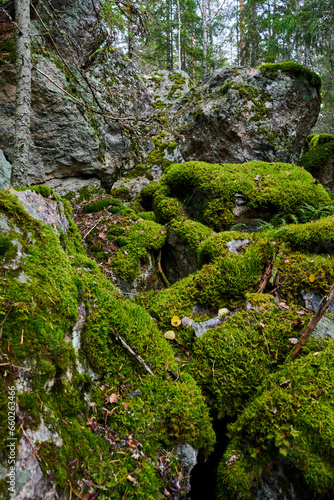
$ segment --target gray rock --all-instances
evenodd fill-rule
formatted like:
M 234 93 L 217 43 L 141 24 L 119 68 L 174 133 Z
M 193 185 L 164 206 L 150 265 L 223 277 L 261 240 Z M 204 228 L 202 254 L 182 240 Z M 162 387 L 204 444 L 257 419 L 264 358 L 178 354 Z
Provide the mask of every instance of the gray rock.
M 179 456 L 183 462 L 186 467 L 190 469 L 188 471 L 190 475 L 191 471 L 197 463 L 198 451 L 189 444 L 185 443 L 184 444 L 180 444 L 177 449 L 177 452 Z
M 65 215 L 63 205 L 60 201 L 59 206 L 57 201 L 44 198 L 42 195 L 30 190 L 22 191 L 15 191 L 13 188 L 11 191 L 19 200 L 24 209 L 28 212 L 30 216 L 38 220 L 40 220 L 51 226 L 56 232 L 58 235 L 60 230 L 64 233 L 66 233 L 69 226 L 69 222 Z
M 62 92 L 60 88 L 73 92 L 76 84 L 67 81 L 65 74 L 52 60 L 40 55 L 36 56 L 35 66 L 49 77 L 58 87 L 40 73 L 33 71 L 32 82 L 32 114 L 31 129 L 32 133 L 31 168 L 28 174 L 28 184 L 41 184 L 53 179 L 73 177 L 98 177 L 108 189 L 119 175 L 120 171 L 127 171 L 139 163 L 140 158 L 135 155 L 131 139 L 123 129 L 118 120 L 105 118 L 97 114 L 93 118 L 92 113 Z M 122 55 L 117 52 L 100 54 L 85 76 L 96 90 L 96 97 L 105 114 L 119 117 L 131 115 L 141 118 L 153 113 L 153 105 L 147 90 L 139 78 L 131 62 L 124 60 Z M 0 66 L 0 146 L 9 160 L 13 159 L 14 131 L 14 117 L 16 82 L 15 65 L 7 64 Z M 143 139 L 138 138 L 137 145 L 148 153 L 155 147 L 143 132 Z M 86 92 L 85 99 L 92 106 L 90 94 Z
M 333 318 L 330 317 L 325 315 L 320 320 L 313 332 L 312 336 L 316 338 L 322 338 L 329 337 L 334 338 L 334 322 Z
M 23 436 L 18 445 L 18 453 L 15 466 L 16 480 L 16 492 L 11 498 L 14 500 L 52 500 L 58 498 L 54 482 L 44 477 L 38 460 L 36 454 L 38 443 L 43 443 L 47 441 L 51 441 L 58 447 L 62 446 L 62 441 L 58 434 L 51 431 L 46 427 L 41 417 L 41 424 L 37 430 L 26 429 L 26 436 L 28 437 Z
M 311 292 L 305 292 L 304 289 L 301 293 L 304 303 L 305 308 L 311 310 L 315 312 L 318 308 L 322 299 L 323 298 Z M 332 301 L 329 305 L 328 310 L 326 310 L 330 313 L 334 313 L 334 301 Z
M 243 240 L 232 240 L 226 243 L 227 247 L 227 248 L 230 253 L 237 254 L 239 250 L 243 248 L 247 245 L 251 243 L 250 239 L 248 238 L 247 238 Z
M 7 161 L 2 150 L 0 148 L 0 190 L 4 190 L 9 188 L 10 184 L 12 168 L 11 164 Z
M 300 79 L 279 71 L 276 77 L 272 78 L 270 74 L 263 74 L 259 68 L 236 67 L 219 69 L 208 75 L 200 86 L 189 91 L 177 106 L 173 107 L 171 111 L 184 139 L 178 143 L 184 160 L 205 161 L 211 163 L 242 163 L 253 160 L 260 160 L 272 162 L 281 161 L 296 163 L 303 143 L 316 121 L 320 108 L 320 98 L 317 89 L 305 79 Z
M 212 329 L 222 324 L 222 319 L 218 316 L 216 317 L 211 319 L 203 322 L 195 322 L 191 325 L 194 331 L 196 337 L 200 337 L 206 333 L 209 329 Z
M 78 203 L 84 200 L 88 200 L 93 196 L 105 194 L 105 190 L 102 188 L 100 180 L 96 178 L 85 179 L 79 178 L 75 178 L 71 177 L 69 178 L 57 179 L 53 179 L 44 183 L 46 185 L 55 191 L 58 195 L 67 199 L 73 203 Z

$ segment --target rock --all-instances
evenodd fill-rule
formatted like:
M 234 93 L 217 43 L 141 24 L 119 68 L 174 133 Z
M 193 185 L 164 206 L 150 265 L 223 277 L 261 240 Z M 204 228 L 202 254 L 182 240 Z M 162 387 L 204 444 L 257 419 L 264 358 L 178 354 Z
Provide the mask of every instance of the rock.
M 331 317 L 324 315 L 320 320 L 312 334 L 312 336 L 316 338 L 320 338 L 329 337 L 334 338 L 334 321 Z
M 192 319 L 188 317 L 183 317 L 181 321 L 183 326 L 188 327 L 192 326 L 193 322 L 193 320 Z
M 57 201 L 44 198 L 42 195 L 30 190 L 22 191 L 16 191 L 12 188 L 11 193 L 15 195 L 19 200 L 21 204 L 31 217 L 35 218 L 36 220 L 40 220 L 51 226 L 57 234 L 59 234 L 59 230 L 66 234 L 67 230 L 69 227 L 69 222 L 65 215 L 62 201 L 58 205 Z
M 89 58 L 110 36 L 110 30 L 108 26 L 104 21 L 101 15 L 102 0 L 94 0 L 94 8 L 91 0 L 52 0 L 52 7 L 62 14 L 57 18 L 61 26 L 51 24 L 51 35 L 56 42 L 60 51 L 68 60 L 76 62 L 82 66 L 88 62 Z M 38 8 L 40 16 L 48 23 L 49 19 L 45 11 L 45 6 Z M 54 49 L 53 45 L 49 42 L 50 49 Z
M 248 238 L 247 238 L 243 240 L 230 240 L 230 241 L 226 243 L 227 248 L 230 253 L 236 254 L 242 249 L 246 246 L 251 243 L 250 239 Z
M 177 452 L 184 464 L 188 469 L 189 475 L 191 471 L 194 468 L 197 463 L 198 451 L 192 446 L 190 444 L 184 443 L 185 444 L 180 444 L 177 449 Z
M 194 322 L 192 325 L 196 337 L 200 337 L 204 335 L 208 330 L 220 325 L 222 322 L 221 318 L 218 316 L 216 317 L 211 319 L 203 322 Z
M 318 308 L 322 299 L 323 298 L 311 292 L 305 292 L 304 289 L 301 293 L 303 300 L 305 308 L 311 310 L 315 312 Z M 329 305 L 328 310 L 326 310 L 330 313 L 334 313 L 334 301 L 332 301 Z
M 16 492 L 11 498 L 15 500 L 53 500 L 59 498 L 55 487 L 55 483 L 49 479 L 44 477 L 37 457 L 34 451 L 38 451 L 38 445 L 47 442 L 53 443 L 58 447 L 62 446 L 62 441 L 58 434 L 49 430 L 45 424 L 41 416 L 41 423 L 36 431 L 28 428 L 25 432 L 27 437 L 23 436 L 18 445 L 18 453 L 15 466 L 16 484 Z M 31 448 L 35 446 L 35 450 Z
M 12 168 L 10 163 L 9 163 L 4 155 L 3 151 L 0 148 L 0 190 L 8 189 L 10 185 L 11 176 Z
M 326 189 L 334 190 L 334 135 L 328 134 L 319 134 L 317 135 L 311 135 L 307 138 L 304 149 L 306 150 L 300 160 L 299 165 L 303 167 L 311 173 Z
M 28 174 L 28 184 L 41 184 L 53 179 L 73 177 L 98 177 L 108 189 L 117 178 L 120 169 L 126 171 L 139 162 L 133 151 L 132 141 L 124 131 L 118 120 L 104 118 L 99 115 L 93 116 L 91 112 L 78 104 L 40 73 L 33 71 L 32 80 L 32 119 L 31 123 L 32 139 L 31 168 Z M 106 116 L 110 113 L 118 117 L 131 114 L 139 118 L 153 112 L 153 106 L 147 90 L 141 82 L 131 62 L 123 60 L 123 56 L 116 52 L 108 52 L 99 56 L 86 74 L 90 84 L 99 89 L 96 96 Z M 15 65 L 7 64 L 0 67 L 0 145 L 9 161 L 13 159 L 14 129 L 15 83 Z M 74 81 L 68 82 L 64 71 L 50 59 L 40 55 L 35 55 L 35 66 L 59 86 L 69 92 L 75 93 L 76 87 Z M 137 144 L 148 153 L 154 146 L 149 139 L 138 139 Z M 110 92 L 113 85 L 117 88 L 117 93 Z M 91 100 L 88 93 L 85 99 Z
M 193 250 L 189 246 L 185 244 L 184 240 L 170 227 L 168 234 L 166 243 L 162 249 L 162 255 L 161 259 L 164 272 L 169 282 L 174 283 L 194 272 L 199 268 L 198 263 L 197 256 Z
M 246 68 L 242 67 L 218 69 L 207 76 L 201 85 L 187 93 L 179 104 L 172 108 L 173 117 L 178 125 L 184 139 L 178 143 L 185 161 L 193 160 L 214 163 L 242 163 L 252 160 L 296 162 L 304 141 L 315 123 L 320 109 L 320 98 L 318 85 L 313 84 L 308 76 L 300 77 L 303 71 L 303 67 L 291 64 L 291 71 L 282 65 L 281 69 L 269 70 L 265 65 L 260 68 Z
M 142 75 L 141 77 L 144 81 L 155 103 L 155 108 L 159 110 L 160 109 L 168 108 L 177 102 L 179 102 L 187 93 L 190 89 L 190 79 L 188 74 L 184 71 L 180 70 L 171 72 L 166 70 L 160 70 L 148 75 Z
M 44 183 L 54 191 L 60 196 L 68 200 L 73 204 L 77 204 L 84 200 L 88 200 L 94 196 L 101 195 L 105 195 L 105 190 L 102 188 L 100 180 L 96 178 L 84 179 L 80 178 L 68 177 L 70 178 L 57 179 L 53 179 Z

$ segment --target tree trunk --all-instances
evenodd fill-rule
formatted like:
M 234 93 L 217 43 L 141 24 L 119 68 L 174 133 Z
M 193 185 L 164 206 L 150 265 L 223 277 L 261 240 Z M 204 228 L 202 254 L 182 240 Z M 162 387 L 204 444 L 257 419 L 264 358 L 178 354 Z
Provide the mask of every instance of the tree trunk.
M 246 53 L 245 34 L 245 29 L 244 8 L 244 0 L 240 0 L 240 61 L 242 66 L 246 66 Z
M 182 28 L 181 21 L 181 15 L 180 4 L 180 0 L 177 0 L 177 4 L 178 20 L 178 68 L 180 72 L 182 68 L 181 51 L 181 26 Z
M 170 3 L 168 0 L 167 5 L 167 45 L 166 49 L 167 63 L 167 70 L 170 71 L 172 70 L 171 55 L 171 29 L 170 10 Z
M 302 56 L 300 42 L 300 34 L 297 30 L 296 35 L 296 58 L 298 63 L 301 64 L 302 62 Z M 296 16 L 298 15 L 298 12 L 300 8 L 300 0 L 295 0 Z
M 26 184 L 27 180 L 27 175 L 30 165 L 30 145 L 31 141 L 30 128 L 31 110 L 30 112 L 31 100 L 31 64 L 30 41 L 30 0 L 15 0 L 16 22 L 17 26 L 16 33 L 16 62 L 17 84 L 16 100 L 15 121 L 15 134 L 14 157 L 12 177 L 12 184 L 16 186 L 22 186 Z
M 202 6 L 203 26 L 203 73 L 205 77 L 207 73 L 207 43 L 208 37 L 207 16 L 207 0 L 202 0 Z
M 256 67 L 258 63 L 258 55 L 259 39 L 258 28 L 257 5 L 255 1 L 254 1 L 251 8 L 252 8 L 252 38 L 251 42 L 252 44 L 251 61 L 251 65 L 252 67 Z

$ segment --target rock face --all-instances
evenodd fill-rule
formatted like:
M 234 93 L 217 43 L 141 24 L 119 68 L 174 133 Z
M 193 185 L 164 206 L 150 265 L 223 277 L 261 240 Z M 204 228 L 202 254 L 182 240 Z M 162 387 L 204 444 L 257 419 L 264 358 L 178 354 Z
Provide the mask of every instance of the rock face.
M 262 68 L 225 68 L 217 70 L 207 76 L 202 85 L 190 91 L 173 111 L 181 133 L 185 139 L 178 144 L 185 160 L 200 160 L 212 163 L 241 163 L 252 160 L 296 162 L 303 143 L 311 128 L 315 124 L 320 108 L 319 88 L 317 83 L 312 83 L 312 78 L 307 74 L 301 78 L 301 69 L 294 66 L 286 68 L 283 64 L 281 71 L 278 65 L 269 65 L 274 69 L 266 68 L 265 64 Z
M 34 70 L 32 85 L 32 165 L 28 176 L 29 184 L 43 183 L 51 179 L 69 177 L 98 177 L 107 187 L 111 185 L 119 170 L 125 170 L 134 166 L 138 160 L 133 150 L 132 141 L 125 133 L 118 119 L 108 118 L 99 115 L 95 118 L 87 108 L 77 103 L 80 96 L 73 99 L 59 89 L 74 93 L 78 90 L 74 83 L 68 83 L 65 74 L 53 61 L 37 55 L 35 66 L 49 77 L 49 79 Z M 124 61 L 119 53 L 105 53 L 87 73 L 90 83 L 99 88 L 97 97 L 106 116 L 112 113 L 117 117 L 130 114 L 138 117 L 153 109 L 147 90 L 139 80 L 131 63 Z M 13 159 L 15 88 L 15 72 L 14 65 L 0 65 L 0 146 L 9 159 Z M 117 81 L 117 94 L 112 89 L 113 81 Z

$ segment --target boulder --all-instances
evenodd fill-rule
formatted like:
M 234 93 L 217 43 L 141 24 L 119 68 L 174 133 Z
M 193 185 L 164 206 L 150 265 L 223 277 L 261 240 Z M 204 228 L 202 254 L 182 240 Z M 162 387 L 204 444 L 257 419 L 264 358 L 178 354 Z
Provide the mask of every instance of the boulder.
M 218 69 L 207 76 L 199 87 L 191 89 L 179 103 L 172 108 L 172 114 L 184 139 L 178 142 L 184 159 L 210 162 L 241 163 L 252 160 L 296 162 L 304 141 L 315 123 L 320 109 L 320 78 L 315 74 L 295 63 L 264 65 L 259 68 L 248 68 L 242 67 Z
M 92 95 L 80 96 L 74 79 L 69 82 L 59 60 L 40 55 L 36 56 L 35 66 L 46 75 L 33 71 L 32 84 L 32 145 L 31 168 L 28 175 L 28 184 L 40 184 L 55 178 L 59 179 L 78 176 L 97 177 L 102 181 L 105 187 L 109 188 L 118 175 L 119 170 L 125 171 L 133 167 L 138 161 L 132 139 L 124 128 L 123 115 L 143 116 L 153 109 L 148 92 L 140 81 L 131 63 L 123 59 L 122 55 L 116 52 L 106 52 L 101 54 L 96 62 L 87 73 L 90 84 L 99 89 L 96 96 L 105 116 L 95 115 L 90 111 Z M 7 64 L 0 67 L 0 146 L 9 160 L 13 159 L 15 94 L 15 65 Z M 148 141 L 144 138 L 143 142 L 138 139 L 137 144 L 144 148 Z M 87 101 L 91 102 L 82 106 L 77 101 Z M 111 89 L 115 83 L 117 94 Z M 69 94 L 77 96 L 71 98 Z

